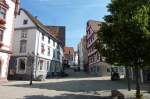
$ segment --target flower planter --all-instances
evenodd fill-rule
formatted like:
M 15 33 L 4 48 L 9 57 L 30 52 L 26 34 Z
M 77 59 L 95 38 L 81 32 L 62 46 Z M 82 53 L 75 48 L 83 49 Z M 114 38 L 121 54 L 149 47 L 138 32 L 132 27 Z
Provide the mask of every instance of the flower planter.
M 6 23 L 7 22 L 3 19 L 0 19 L 0 25 L 5 25 Z
M 5 30 L 6 29 L 4 25 L 0 24 L 0 28 L 1 30 Z
M 3 45 L 3 44 L 0 40 L 0 49 Z

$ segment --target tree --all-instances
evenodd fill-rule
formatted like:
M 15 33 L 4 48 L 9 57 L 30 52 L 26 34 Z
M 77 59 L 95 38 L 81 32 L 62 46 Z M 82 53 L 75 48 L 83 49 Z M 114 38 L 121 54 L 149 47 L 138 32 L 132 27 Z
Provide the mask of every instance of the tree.
M 107 6 L 109 13 L 111 14 L 104 17 L 105 22 L 103 22 L 101 27 L 98 33 L 97 32 L 98 39 L 95 44 L 96 49 L 105 57 L 106 57 L 106 62 L 107 62 L 114 65 L 121 66 L 131 67 L 135 69 L 136 73 L 136 97 L 139 98 L 140 96 L 139 72 L 139 69 L 147 66 L 150 65 L 150 15 L 150 0 L 111 0 L 111 3 Z

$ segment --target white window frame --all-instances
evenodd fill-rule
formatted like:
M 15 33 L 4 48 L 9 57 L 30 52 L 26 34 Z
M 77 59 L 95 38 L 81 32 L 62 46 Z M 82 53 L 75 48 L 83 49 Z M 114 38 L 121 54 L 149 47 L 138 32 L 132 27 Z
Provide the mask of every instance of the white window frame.
M 28 32 L 28 30 L 22 30 L 21 33 L 21 38 L 27 38 Z

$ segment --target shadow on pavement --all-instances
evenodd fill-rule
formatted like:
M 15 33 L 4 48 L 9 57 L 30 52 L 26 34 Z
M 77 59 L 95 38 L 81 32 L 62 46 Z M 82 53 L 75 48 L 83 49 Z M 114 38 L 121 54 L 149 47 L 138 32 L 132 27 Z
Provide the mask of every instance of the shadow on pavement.
M 105 97 L 96 96 L 86 95 L 82 95 L 68 94 L 62 94 L 64 95 L 51 97 L 38 95 L 29 96 L 25 96 L 25 98 L 23 99 L 114 99 L 108 96 L 109 97 Z
M 133 98 L 125 98 L 123 94 L 120 92 L 116 90 L 112 90 L 111 92 L 112 92 L 111 96 L 100 96 L 88 95 L 74 94 L 63 94 L 59 96 L 49 97 L 50 96 L 37 95 L 29 96 L 25 96 L 24 99 L 135 99 Z
M 127 86 L 124 84 L 120 83 L 116 81 L 114 82 L 115 81 L 103 80 L 71 80 L 71 81 L 55 82 L 49 82 L 34 83 L 32 84 L 34 85 L 30 86 L 27 84 L 19 84 L 9 85 L 5 85 L 3 86 L 19 87 L 31 88 L 46 89 L 51 90 L 62 91 L 77 92 L 85 92 L 96 91 L 111 90 L 126 89 L 127 89 Z

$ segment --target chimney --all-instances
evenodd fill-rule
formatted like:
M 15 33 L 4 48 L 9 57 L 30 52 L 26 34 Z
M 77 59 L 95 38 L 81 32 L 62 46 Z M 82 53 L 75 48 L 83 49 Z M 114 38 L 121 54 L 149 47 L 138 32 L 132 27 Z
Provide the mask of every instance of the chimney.
M 39 16 L 35 16 L 36 20 L 38 17 Z

